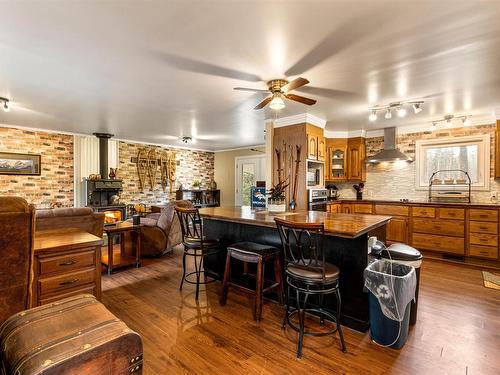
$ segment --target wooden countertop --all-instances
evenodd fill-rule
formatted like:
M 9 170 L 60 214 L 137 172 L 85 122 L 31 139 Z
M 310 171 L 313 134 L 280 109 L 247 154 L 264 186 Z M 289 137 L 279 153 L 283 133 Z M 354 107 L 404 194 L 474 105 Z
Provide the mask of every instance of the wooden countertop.
M 500 208 L 500 204 L 490 203 L 477 203 L 473 202 L 469 203 L 465 202 L 431 202 L 423 200 L 411 200 L 404 202 L 398 200 L 370 199 L 357 200 L 355 199 L 342 199 L 338 200 L 331 200 L 326 203 L 331 204 L 349 203 L 382 204 L 390 204 L 408 206 L 444 206 L 468 208 L 498 209 Z
M 102 239 L 90 233 L 77 229 L 69 228 L 71 229 L 59 229 L 36 231 L 34 238 L 34 251 L 39 253 L 40 252 L 51 250 L 66 250 L 74 248 L 79 248 L 83 246 L 90 246 L 88 247 L 102 245 Z
M 325 227 L 325 234 L 334 236 L 354 238 L 386 224 L 391 218 L 390 216 L 336 213 L 331 213 L 315 211 L 304 211 L 288 212 L 281 214 L 271 214 L 266 210 L 256 210 L 248 207 L 230 206 L 222 207 L 204 208 L 199 210 L 201 216 L 205 218 L 210 218 L 219 220 L 260 226 L 275 227 L 276 225 L 274 221 L 275 217 L 293 222 L 324 223 Z

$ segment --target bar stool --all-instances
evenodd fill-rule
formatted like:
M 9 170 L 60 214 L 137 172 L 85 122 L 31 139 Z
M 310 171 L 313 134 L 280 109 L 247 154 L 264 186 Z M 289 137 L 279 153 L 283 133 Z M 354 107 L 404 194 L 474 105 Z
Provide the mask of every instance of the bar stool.
M 285 303 L 286 307 L 285 315 L 282 326 L 283 329 L 287 324 L 293 329 L 299 333 L 297 348 L 297 358 L 302 358 L 303 336 L 324 336 L 334 334 L 339 331 L 341 351 L 346 352 L 345 344 L 342 329 L 340 324 L 341 314 L 341 297 L 339 287 L 340 272 L 338 267 L 325 261 L 324 240 L 324 223 L 294 223 L 275 218 L 285 255 L 286 293 Z M 325 316 L 335 323 L 335 327 L 328 331 L 304 331 L 305 313 L 314 313 L 319 314 L 320 324 L 323 325 Z M 337 301 L 335 314 L 323 309 L 324 297 L 330 294 L 335 294 Z M 308 307 L 307 302 L 310 295 L 318 296 L 319 307 Z M 295 290 L 296 307 L 290 306 L 290 289 Z M 290 321 L 290 317 L 297 314 L 299 322 L 298 326 Z
M 179 290 L 182 290 L 184 282 L 196 285 L 196 294 L 195 299 L 198 300 L 199 294 L 199 289 L 200 285 L 208 284 L 215 281 L 215 278 L 208 279 L 207 275 L 203 269 L 203 261 L 206 256 L 213 255 L 220 251 L 219 240 L 204 236 L 202 221 L 197 208 L 185 208 L 176 206 L 175 209 L 180 223 L 182 236 L 182 243 L 184 248 L 183 259 L 183 274 Z M 190 256 L 194 258 L 195 271 L 186 274 L 186 256 Z M 196 281 L 189 280 L 191 275 L 196 275 Z M 202 273 L 204 277 L 203 281 L 200 281 Z
M 280 249 L 266 245 L 250 242 L 240 242 L 229 246 L 227 249 L 227 254 L 220 303 L 223 307 L 226 303 L 229 286 L 233 286 L 242 289 L 255 295 L 255 300 L 253 310 L 253 317 L 255 321 L 260 321 L 262 316 L 262 302 L 263 294 L 271 290 L 276 288 L 280 304 L 283 304 L 283 290 L 280 259 Z M 257 264 L 256 279 L 256 287 L 255 291 L 242 286 L 235 283 L 231 282 L 231 257 L 244 262 L 245 270 L 247 270 L 247 263 Z M 274 265 L 275 281 L 266 280 L 264 276 L 265 267 L 265 263 L 272 261 Z M 265 288 L 264 287 L 266 281 L 272 284 Z

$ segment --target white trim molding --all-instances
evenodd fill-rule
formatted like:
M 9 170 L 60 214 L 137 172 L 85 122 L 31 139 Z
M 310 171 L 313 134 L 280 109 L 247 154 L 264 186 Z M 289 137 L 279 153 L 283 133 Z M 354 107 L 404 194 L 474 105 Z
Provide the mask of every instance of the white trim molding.
M 265 120 L 268 121 L 272 121 L 274 128 L 276 128 L 288 126 L 305 123 L 313 125 L 318 127 L 324 129 L 327 121 L 311 114 L 307 113 L 303 113 L 297 115 L 289 116 L 277 119 L 273 121 L 271 120 Z
M 333 131 L 325 130 L 324 132 L 324 136 L 328 138 L 344 138 L 363 137 L 367 137 L 367 131 L 363 130 L 342 131 Z

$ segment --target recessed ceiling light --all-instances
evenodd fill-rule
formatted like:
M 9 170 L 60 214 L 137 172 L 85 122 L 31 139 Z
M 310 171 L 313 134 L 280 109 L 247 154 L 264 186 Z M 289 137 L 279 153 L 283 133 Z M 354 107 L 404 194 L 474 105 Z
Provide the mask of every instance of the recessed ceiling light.
M 376 110 L 372 110 L 371 114 L 369 116 L 369 120 L 372 121 L 372 122 L 377 120 L 377 115 Z
M 390 119 L 392 118 L 392 114 L 390 109 L 388 108 L 384 117 L 386 118 L 384 119 Z

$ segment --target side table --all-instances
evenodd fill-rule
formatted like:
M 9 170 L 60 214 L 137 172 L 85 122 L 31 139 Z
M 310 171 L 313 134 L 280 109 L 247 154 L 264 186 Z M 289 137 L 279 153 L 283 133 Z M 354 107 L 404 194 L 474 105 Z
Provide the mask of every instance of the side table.
M 138 268 L 140 266 L 141 252 L 141 235 L 140 231 L 141 225 L 134 225 L 129 222 L 121 222 L 116 224 L 104 226 L 104 231 L 107 235 L 108 239 L 108 249 L 107 254 L 103 253 L 101 262 L 107 269 L 108 275 L 110 275 L 115 269 L 133 265 Z M 133 242 L 135 236 L 135 256 L 125 254 L 124 238 L 126 233 L 131 233 L 131 238 Z M 120 253 L 116 255 L 113 251 L 113 240 L 116 235 L 120 235 Z

